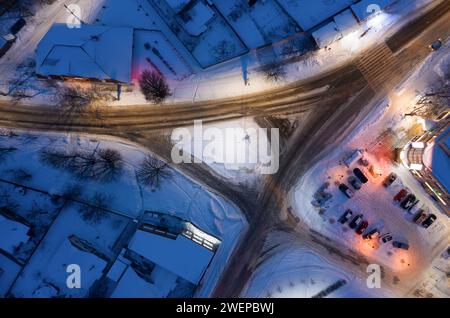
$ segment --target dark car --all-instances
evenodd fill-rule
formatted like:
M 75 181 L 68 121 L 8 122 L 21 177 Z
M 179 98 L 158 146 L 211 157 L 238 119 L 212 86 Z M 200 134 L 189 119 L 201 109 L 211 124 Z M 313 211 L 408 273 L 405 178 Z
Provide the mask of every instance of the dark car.
M 358 168 L 355 168 L 354 167 L 353 172 L 360 181 L 364 184 L 368 182 L 368 179 L 367 178 L 362 171 Z
M 416 201 L 416 196 L 413 194 L 408 194 L 405 199 L 401 202 L 400 206 L 405 209 L 408 209 L 412 207 Z
M 369 225 L 367 221 L 363 221 L 360 225 L 355 231 L 358 235 L 360 235 L 367 229 L 368 225 Z
M 339 223 L 344 224 L 348 221 L 349 221 L 353 214 L 353 212 L 349 209 L 348 208 L 345 212 L 338 220 Z
M 363 215 L 359 214 L 361 215 L 354 216 L 356 217 L 350 222 L 349 226 L 352 230 L 353 229 L 359 226 L 363 221 Z
M 434 221 L 437 219 L 436 215 L 432 214 L 431 214 L 422 222 L 422 226 L 426 228 L 427 228 L 434 223 Z
M 357 190 L 361 189 L 362 185 L 362 184 L 356 177 L 352 176 L 351 175 L 348 179 L 348 181 L 352 186 L 355 190 Z
M 415 216 L 413 219 L 413 222 L 417 224 L 419 224 L 425 220 L 427 216 L 427 214 L 424 210 L 420 210 Z
M 394 197 L 394 201 L 399 202 L 401 202 L 403 199 L 408 193 L 406 189 L 401 189 Z
M 380 234 L 379 230 L 375 228 L 374 228 L 363 235 L 363 239 L 372 239 L 377 238 Z
M 348 198 L 352 198 L 354 193 L 353 192 L 348 186 L 344 184 L 340 184 L 339 186 L 339 190 L 345 194 Z
M 387 188 L 388 187 L 397 179 L 397 175 L 394 173 L 390 173 L 383 182 L 383 186 Z
M 391 234 L 389 233 L 387 233 L 383 235 L 379 238 L 383 244 L 388 242 L 392 240 L 393 238 Z
M 394 247 L 407 250 L 409 249 L 409 244 L 403 242 L 397 241 L 393 241 L 392 244 Z
M 16 35 L 26 24 L 26 23 L 25 19 L 21 18 L 15 22 L 10 29 L 10 32 L 14 35 Z
M 429 45 L 429 46 L 432 51 L 435 51 L 441 48 L 442 46 L 442 41 L 443 40 L 439 39 L 435 41 Z

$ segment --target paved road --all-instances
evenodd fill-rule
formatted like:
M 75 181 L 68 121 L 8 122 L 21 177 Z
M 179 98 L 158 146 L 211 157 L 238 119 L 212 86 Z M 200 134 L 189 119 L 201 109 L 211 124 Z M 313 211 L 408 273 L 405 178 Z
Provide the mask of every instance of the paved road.
M 266 179 L 261 191 L 253 193 L 228 183 L 204 165 L 181 165 L 178 169 L 209 186 L 211 190 L 226 196 L 242 208 L 249 221 L 250 229 L 235 252 L 216 289 L 214 296 L 238 296 L 260 258 L 265 238 L 272 231 L 281 229 L 288 232 L 319 250 L 335 250 L 340 262 L 349 262 L 361 276 L 361 268 L 356 264 L 364 264 L 366 260 L 337 244 L 330 245 L 329 241 L 290 219 L 280 222 L 280 211 L 286 209 L 286 193 L 312 164 L 325 155 L 329 149 L 341 142 L 370 111 L 370 102 L 385 95 L 388 89 L 393 87 L 409 74 L 430 53 L 426 45 L 438 37 L 447 38 L 450 29 L 449 2 L 445 0 L 438 10 L 432 11 L 408 28 L 424 30 L 413 38 L 407 28 L 393 36 L 387 43 L 397 46 L 391 57 L 394 63 L 384 63 L 387 52 L 384 45 L 375 47 L 363 56 L 374 58 L 344 65 L 321 76 L 263 93 L 243 97 L 190 104 L 179 104 L 159 106 L 138 106 L 102 109 L 97 116 L 77 116 L 65 117 L 50 107 L 25 107 L 0 103 L 0 126 L 38 130 L 68 131 L 119 136 L 136 142 L 156 151 L 163 156 L 168 157 L 168 150 L 164 141 L 158 142 L 155 136 L 158 130 L 192 124 L 193 119 L 202 119 L 207 122 L 250 116 L 260 116 L 299 113 L 308 113 L 308 120 L 287 143 L 287 150 L 281 157 L 279 173 Z M 369 70 L 374 65 L 379 65 L 375 77 Z M 327 84 L 330 88 L 325 92 L 316 91 Z

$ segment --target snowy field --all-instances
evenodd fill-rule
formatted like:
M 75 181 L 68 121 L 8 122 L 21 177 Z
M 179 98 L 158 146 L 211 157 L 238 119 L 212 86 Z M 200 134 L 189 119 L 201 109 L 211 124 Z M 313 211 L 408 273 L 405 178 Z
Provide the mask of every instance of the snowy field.
M 29 190 L 25 201 L 22 192 L 2 184 L 1 190 L 6 192 L 12 202 L 20 201 L 23 207 L 16 210 L 27 219 L 33 204 L 41 209 L 48 209 L 48 214 L 35 221 L 41 223 L 43 228 L 48 227 L 48 223 L 58 206 L 50 201 L 49 195 L 62 195 L 69 189 L 76 189 L 79 194 L 79 201 L 95 204 L 99 195 L 104 198 L 105 208 L 112 213 L 122 216 L 127 219 L 138 219 L 145 210 L 169 213 L 190 221 L 206 232 L 220 239 L 222 242 L 206 274 L 198 293 L 205 296 L 211 292 L 216 280 L 223 269 L 234 247 L 247 227 L 246 222 L 236 207 L 221 197 L 209 192 L 201 185 L 185 177 L 176 171 L 176 166 L 167 168 L 169 176 L 161 181 L 159 187 L 145 186 L 137 181 L 136 173 L 148 153 L 143 149 L 117 140 L 100 138 L 101 137 L 55 134 L 37 134 L 16 132 L 17 135 L 0 137 L 0 147 L 16 148 L 3 159 L 0 169 L 0 178 L 9 181 L 47 193 L 38 195 Z M 102 149 L 115 149 L 122 155 L 123 170 L 112 180 L 105 181 L 81 180 L 77 178 L 70 172 L 52 167 L 42 161 L 40 155 L 43 149 L 52 150 L 63 149 L 67 151 L 75 150 L 93 153 Z M 61 244 L 66 244 L 63 239 L 77 222 L 81 231 L 91 231 L 85 235 L 92 238 L 105 236 L 104 246 L 109 247 L 116 234 L 109 227 L 110 221 L 104 223 L 105 227 L 97 228 L 85 227 L 73 211 L 69 212 L 65 209 L 49 232 L 59 237 L 55 242 L 54 250 Z M 28 177 L 17 180 L 18 170 L 25 170 Z M 40 244 L 37 252 L 46 254 L 45 244 Z M 31 265 L 30 272 L 39 271 L 40 264 L 35 266 Z M 58 221 L 67 217 L 72 221 Z M 54 241 L 45 236 L 44 241 Z M 70 228 L 63 225 L 71 224 Z M 24 252 L 26 257 L 30 255 Z
M 404 114 L 411 111 L 417 101 L 417 94 L 426 92 L 433 87 L 437 89 L 439 83 L 443 83 L 448 76 L 449 53 L 444 47 L 443 50 L 430 56 L 407 81 L 392 94 L 388 100 L 384 100 L 375 105 L 370 115 L 365 118 L 344 144 L 319 162 L 302 178 L 290 195 L 293 204 L 299 217 L 312 228 L 352 247 L 356 250 L 400 272 L 423 262 L 430 262 L 428 253 L 448 238 L 450 223 L 445 215 L 439 211 L 437 205 L 403 165 L 393 164 L 392 150 L 408 141 L 408 130 L 420 126 L 417 118 L 413 116 L 404 117 Z M 374 240 L 365 241 L 346 225 L 336 222 L 346 209 L 351 209 L 355 215 L 362 214 L 369 223 L 368 231 L 374 228 L 380 229 L 382 234 L 390 232 L 395 239 L 409 242 L 411 247 L 409 251 L 395 249 L 389 244 L 380 244 Z M 408 189 L 414 193 L 428 212 L 438 215 L 437 221 L 427 229 L 420 227 L 412 222 L 413 216 L 393 202 L 393 197 L 403 188 Z M 351 170 L 358 166 L 370 180 L 349 200 L 337 188 L 340 183 L 348 183 L 348 176 L 353 174 Z M 368 169 L 355 162 L 348 168 L 343 162 L 357 149 L 364 150 L 363 156 L 374 166 L 374 176 Z M 333 197 L 320 208 L 312 204 L 314 194 L 326 181 L 329 185 L 326 191 Z M 399 177 L 387 190 L 381 183 L 390 172 L 395 172 Z
M 265 261 L 256 269 L 242 294 L 243 297 L 258 298 L 262 297 L 277 298 L 309 298 L 317 295 L 338 282 L 342 282 L 342 286 L 329 293 L 324 297 L 339 298 L 354 298 L 387 297 L 390 293 L 383 289 L 368 289 L 365 279 L 357 277 L 345 269 L 334 263 L 329 261 L 324 257 L 307 248 L 292 244 L 275 253 L 269 259 Z

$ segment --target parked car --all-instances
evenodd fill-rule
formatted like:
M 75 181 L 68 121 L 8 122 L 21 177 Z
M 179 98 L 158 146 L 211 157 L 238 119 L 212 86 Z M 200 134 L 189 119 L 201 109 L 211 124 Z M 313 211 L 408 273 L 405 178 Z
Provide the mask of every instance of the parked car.
M 419 224 L 423 222 L 426 218 L 427 217 L 427 213 L 426 212 L 422 210 L 423 211 L 421 211 L 415 215 L 414 219 L 413 217 L 413 222 L 417 224 Z
M 399 202 L 400 202 L 405 198 L 408 193 L 406 189 L 401 189 L 394 197 L 394 201 Z
M 392 245 L 397 248 L 408 250 L 409 248 L 409 244 L 403 242 L 397 241 L 392 241 Z
M 348 181 L 352 186 L 353 188 L 357 190 L 361 189 L 362 185 L 362 183 L 357 178 L 353 176 L 349 176 Z
M 386 233 L 379 237 L 380 241 L 384 244 L 392 240 L 393 238 L 391 234 L 390 233 Z
M 360 225 L 355 231 L 358 235 L 360 235 L 367 229 L 368 225 L 369 225 L 367 221 L 364 220 Z
M 345 212 L 338 220 L 339 223 L 344 224 L 348 221 L 349 221 L 353 214 L 353 212 L 349 209 L 348 208 Z
M 355 217 L 350 223 L 349 226 L 351 229 L 355 229 L 356 227 L 360 226 L 360 225 L 363 221 L 363 215 L 361 214 L 356 216 Z
M 378 229 L 374 228 L 363 235 L 363 239 L 374 239 L 378 237 L 379 237 L 380 233 Z
M 16 35 L 26 24 L 26 23 L 25 19 L 21 18 L 18 20 L 11 26 L 10 31 L 13 35 Z
M 339 190 L 345 195 L 349 198 L 352 198 L 354 194 L 352 190 L 346 185 L 344 184 L 340 184 L 339 186 Z
M 364 184 L 368 182 L 368 179 L 367 178 L 362 171 L 358 168 L 355 168 L 354 167 L 353 172 L 360 181 Z
M 397 179 L 397 175 L 394 173 L 390 173 L 383 182 L 383 186 L 387 188 L 388 187 Z
M 433 51 L 435 51 L 441 48 L 442 46 L 442 39 L 439 39 L 435 41 L 429 45 L 430 49 Z
M 450 258 L 450 246 L 443 252 L 442 256 L 445 260 L 446 259 Z
M 436 215 L 432 214 L 431 214 L 422 222 L 422 226 L 426 228 L 427 228 L 432 225 L 437 218 Z
M 407 209 L 411 208 L 416 201 L 416 196 L 413 194 L 408 194 L 405 199 L 401 202 L 400 206 L 405 209 Z

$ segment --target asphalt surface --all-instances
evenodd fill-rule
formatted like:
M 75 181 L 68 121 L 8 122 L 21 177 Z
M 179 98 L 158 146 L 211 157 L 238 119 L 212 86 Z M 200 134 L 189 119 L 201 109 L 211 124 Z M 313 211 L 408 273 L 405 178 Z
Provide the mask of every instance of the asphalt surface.
M 370 111 L 371 102 L 386 95 L 389 87 L 394 87 L 410 74 L 430 53 L 427 45 L 439 37 L 447 39 L 450 28 L 449 1 L 445 1 L 436 9 L 431 11 L 394 35 L 387 41 L 387 45 L 395 50 L 395 68 L 384 63 L 383 56 L 378 57 L 376 46 L 364 54 L 374 56 L 374 61 L 380 65 L 376 79 L 385 83 L 381 88 L 370 85 L 370 74 L 362 74 L 356 61 L 325 74 L 278 89 L 243 97 L 191 104 L 185 103 L 157 106 L 143 105 L 100 109 L 96 114 L 63 116 L 53 107 L 27 107 L 0 102 L 0 126 L 25 129 L 112 135 L 124 138 L 140 144 L 169 159 L 169 150 L 165 141 L 160 141 L 156 136 L 160 130 L 192 124 L 194 118 L 210 122 L 239 118 L 246 116 L 262 116 L 303 113 L 308 114 L 308 119 L 287 142 L 286 150 L 280 159 L 280 173 L 267 177 L 260 191 L 240 188 L 227 182 L 205 165 L 181 165 L 177 167 L 191 177 L 207 185 L 212 191 L 227 197 L 243 210 L 249 222 L 250 228 L 233 255 L 214 293 L 218 297 L 228 297 L 239 296 L 255 267 L 261 261 L 265 239 L 270 232 L 282 230 L 291 233 L 293 237 L 341 262 L 353 267 L 356 274 L 365 275 L 363 266 L 368 260 L 338 244 L 331 244 L 328 239 L 310 231 L 290 218 L 282 221 L 279 216 L 286 208 L 286 195 L 289 190 L 310 167 L 344 139 Z M 398 286 L 394 287 L 405 293 L 410 286 Z M 327 85 L 329 89 L 323 92 L 311 93 Z M 409 30 L 421 30 L 418 34 Z

